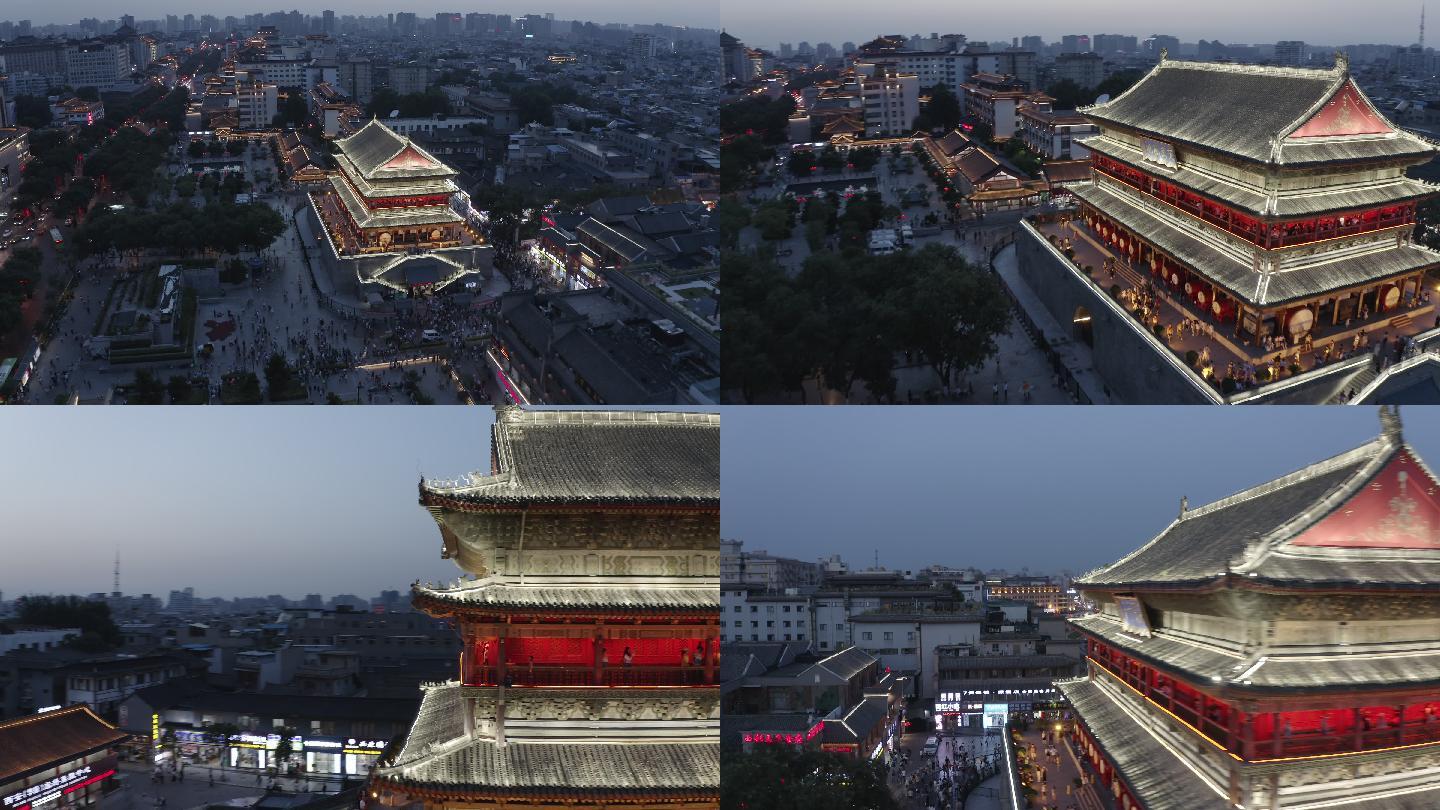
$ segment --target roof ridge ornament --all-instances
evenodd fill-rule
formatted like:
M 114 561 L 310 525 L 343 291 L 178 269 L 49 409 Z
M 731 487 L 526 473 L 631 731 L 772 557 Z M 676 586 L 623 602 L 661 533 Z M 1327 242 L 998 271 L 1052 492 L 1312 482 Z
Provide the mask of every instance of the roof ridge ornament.
M 1342 76 L 1348 76 L 1348 55 L 1342 50 L 1335 51 L 1335 61 L 1334 68 L 1337 73 Z
M 1180 500 L 1179 515 L 1180 519 L 1184 517 L 1188 509 L 1188 497 L 1183 495 L 1182 495 Z
M 1162 47 L 1159 51 L 1159 62 L 1163 63 L 1167 61 L 1168 57 L 1168 47 Z
M 1379 416 L 1382 428 L 1382 435 L 1393 443 L 1398 444 L 1403 443 L 1402 426 L 1398 405 L 1380 405 L 1379 410 Z

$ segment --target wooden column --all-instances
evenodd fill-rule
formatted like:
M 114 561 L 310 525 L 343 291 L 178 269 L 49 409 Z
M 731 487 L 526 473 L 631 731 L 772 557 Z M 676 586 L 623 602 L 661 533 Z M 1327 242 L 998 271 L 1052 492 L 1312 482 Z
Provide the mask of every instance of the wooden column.
M 1277 757 L 1281 756 L 1283 749 L 1284 737 L 1282 725 L 1281 713 L 1277 712 L 1271 712 L 1273 732 L 1272 741 L 1272 752 L 1273 756 Z
M 705 639 L 704 654 L 704 683 L 711 684 L 715 682 L 715 658 L 712 652 L 715 642 L 714 637 L 708 637 Z
M 1357 707 L 1352 710 L 1352 714 L 1354 726 L 1353 731 L 1352 746 L 1351 750 L 1356 751 L 1362 750 L 1363 746 L 1363 735 L 1364 729 L 1361 708 Z
M 509 628 L 508 624 L 502 627 L 497 643 L 497 659 L 498 657 L 497 683 L 502 685 L 506 683 L 507 670 L 506 651 L 506 642 Z
M 597 686 L 603 684 L 604 674 L 604 666 L 602 663 L 602 654 L 604 650 L 604 639 L 599 628 L 596 628 L 593 644 L 594 676 L 594 682 Z
M 1247 711 L 1241 726 L 1241 757 L 1248 761 L 1255 759 L 1254 715 Z
M 1405 712 L 1406 706 L 1404 704 L 1397 706 L 1396 739 L 1396 745 L 1404 745 L 1404 734 Z

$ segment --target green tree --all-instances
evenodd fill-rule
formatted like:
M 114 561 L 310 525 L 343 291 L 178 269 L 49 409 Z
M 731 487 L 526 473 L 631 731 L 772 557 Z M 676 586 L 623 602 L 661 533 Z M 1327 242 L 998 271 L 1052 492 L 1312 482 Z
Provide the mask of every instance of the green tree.
M 721 807 L 727 810 L 898 810 L 898 806 L 888 787 L 882 766 L 872 761 L 855 759 L 826 752 L 782 746 L 766 746 L 750 752 L 727 750 L 722 758 Z
M 1115 73 L 1105 78 L 1095 89 L 1095 96 L 1097 97 L 1102 94 L 1108 94 L 1112 99 L 1130 88 L 1144 75 L 1142 71 L 1136 70 L 1123 70 Z M 1094 101 L 1093 97 L 1090 101 Z
M 15 115 L 17 124 L 35 129 L 47 126 L 52 122 L 52 113 L 48 101 L 44 96 L 26 95 L 16 95 L 15 100 Z
M 1056 82 L 1046 89 L 1046 93 L 1054 98 L 1053 108 L 1069 110 L 1088 104 L 1093 101 L 1095 94 L 1087 88 L 1083 88 L 1073 80 L 1066 78 Z
M 129 400 L 131 404 L 152 405 L 164 404 L 165 394 L 165 387 L 150 370 L 138 370 L 136 374 Z
M 902 319 L 902 341 L 921 355 L 936 374 L 943 393 L 948 394 L 956 374 L 982 365 L 996 350 L 996 338 L 1009 327 L 1010 307 L 996 277 L 965 261 L 952 246 L 929 243 L 910 257 L 912 273 L 900 295 L 906 314 Z
M 948 131 L 960 126 L 960 99 L 955 97 L 955 93 L 948 85 L 938 84 L 929 89 L 930 101 L 924 108 L 924 114 L 929 119 L 932 126 Z
M 33 595 L 20 597 L 16 609 L 20 624 L 59 629 L 76 628 L 81 631 L 82 637 L 106 647 L 117 647 L 123 640 L 106 603 L 86 600 L 76 596 Z

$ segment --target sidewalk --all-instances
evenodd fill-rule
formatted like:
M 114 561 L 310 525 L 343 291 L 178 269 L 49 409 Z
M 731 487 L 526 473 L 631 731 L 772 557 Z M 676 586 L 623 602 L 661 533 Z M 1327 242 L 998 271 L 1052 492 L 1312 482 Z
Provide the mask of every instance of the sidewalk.
M 1019 273 L 1016 250 L 1013 244 L 1000 250 L 993 262 L 993 268 L 1024 310 L 1040 330 L 1045 339 L 1061 359 L 1092 404 L 1110 404 L 1111 400 L 1104 382 L 1094 368 L 1093 354 L 1089 346 L 1071 337 L 1071 330 L 1057 322 Z

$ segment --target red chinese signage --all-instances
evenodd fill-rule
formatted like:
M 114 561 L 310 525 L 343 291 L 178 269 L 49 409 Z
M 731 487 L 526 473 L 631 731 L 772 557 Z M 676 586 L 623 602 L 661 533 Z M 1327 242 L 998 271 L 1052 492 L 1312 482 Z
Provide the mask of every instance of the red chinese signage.
M 1288 137 L 1295 138 L 1322 137 L 1391 133 L 1392 128 L 1373 112 L 1368 104 L 1351 82 L 1347 82 L 1315 115 Z
M 804 733 L 797 733 L 750 732 L 743 735 L 743 742 L 753 744 L 786 744 L 797 745 L 809 742 L 819 735 L 823 728 L 823 721 L 817 723 Z
M 1357 493 L 1332 513 L 1291 541 L 1290 545 L 1361 548 L 1440 549 L 1440 500 L 1437 495 L 1438 484 L 1407 450 L 1401 450 Z

